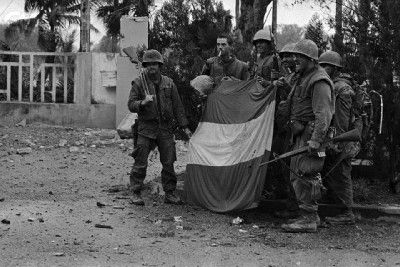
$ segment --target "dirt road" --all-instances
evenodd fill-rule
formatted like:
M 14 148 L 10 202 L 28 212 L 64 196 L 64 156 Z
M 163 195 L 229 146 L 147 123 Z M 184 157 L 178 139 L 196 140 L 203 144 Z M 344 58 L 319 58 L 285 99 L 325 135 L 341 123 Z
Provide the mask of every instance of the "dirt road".
M 279 226 L 282 222 L 273 218 L 269 215 L 256 210 L 233 214 L 216 214 L 191 205 L 173 206 L 163 204 L 158 182 L 160 169 L 156 153 L 153 155 L 149 167 L 145 196 L 146 206 L 142 207 L 131 206 L 128 202 L 125 189 L 132 159 L 128 154 L 132 149 L 130 142 L 113 139 L 115 132 L 87 129 L 58 128 L 41 125 L 29 125 L 25 127 L 0 127 L 0 266 L 393 266 L 400 265 L 400 225 L 398 221 L 387 221 L 362 219 L 354 226 L 347 226 L 323 228 L 314 234 L 289 234 L 281 232 Z M 179 173 L 184 170 L 186 152 L 183 145 L 179 143 L 177 169 Z M 238 215 L 246 222 L 239 226 L 229 224 Z

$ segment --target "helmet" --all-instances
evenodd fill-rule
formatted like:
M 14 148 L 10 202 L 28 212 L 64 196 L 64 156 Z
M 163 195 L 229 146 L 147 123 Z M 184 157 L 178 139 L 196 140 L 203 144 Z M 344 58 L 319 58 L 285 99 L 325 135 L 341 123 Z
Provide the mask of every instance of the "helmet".
M 296 44 L 297 43 L 289 43 L 287 44 L 283 47 L 279 53 L 279 54 L 288 53 L 292 53 L 293 51 L 293 49 Z
M 338 67 L 343 67 L 341 61 L 342 61 L 341 57 L 337 52 L 331 51 L 325 51 L 319 58 L 319 64 L 329 64 Z
M 267 30 L 263 29 L 258 31 L 257 31 L 253 38 L 253 44 L 255 44 L 255 42 L 262 40 L 268 41 L 272 41 L 272 34 Z
M 156 50 L 148 50 L 144 53 L 142 63 L 144 67 L 147 64 L 145 63 L 156 62 L 162 64 L 164 63 L 162 55 Z
M 318 60 L 318 48 L 316 44 L 311 40 L 307 39 L 304 39 L 300 41 L 296 43 L 296 44 L 294 47 L 292 52 L 296 54 L 300 54 L 312 59 L 317 60 Z

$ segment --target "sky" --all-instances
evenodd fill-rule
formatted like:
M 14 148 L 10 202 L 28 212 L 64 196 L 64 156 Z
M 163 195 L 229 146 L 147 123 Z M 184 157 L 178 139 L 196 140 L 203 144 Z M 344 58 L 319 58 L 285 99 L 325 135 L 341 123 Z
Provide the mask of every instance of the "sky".
M 319 13 L 321 18 L 329 15 L 330 12 L 322 10 L 318 7 L 312 7 L 309 0 L 308 3 L 299 5 L 299 4 L 292 6 L 291 4 L 294 0 L 278 0 L 278 24 L 297 24 L 301 26 L 306 25 L 314 13 Z M 4 23 L 35 15 L 33 14 L 26 14 L 24 11 L 24 0 L 0 0 L 0 23 Z M 92 41 L 96 42 L 101 38 L 104 33 L 104 28 L 99 20 L 92 15 L 92 23 L 102 32 L 99 34 L 92 33 L 91 36 Z M 235 16 L 235 0 L 223 0 L 224 8 L 231 10 L 231 15 Z M 156 0 L 155 2 L 157 6 L 161 6 L 163 1 L 161 0 Z M 267 24 L 271 24 L 271 13 L 267 20 Z

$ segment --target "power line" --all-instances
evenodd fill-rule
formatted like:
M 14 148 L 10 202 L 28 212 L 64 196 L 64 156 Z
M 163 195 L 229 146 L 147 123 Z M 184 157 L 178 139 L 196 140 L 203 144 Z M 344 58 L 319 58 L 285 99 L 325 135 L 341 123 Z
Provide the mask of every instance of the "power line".
M 4 13 L 7 9 L 8 9 L 11 4 L 12 4 L 13 0 L 10 0 L 10 1 L 4 10 L 0 13 L 0 18 Z

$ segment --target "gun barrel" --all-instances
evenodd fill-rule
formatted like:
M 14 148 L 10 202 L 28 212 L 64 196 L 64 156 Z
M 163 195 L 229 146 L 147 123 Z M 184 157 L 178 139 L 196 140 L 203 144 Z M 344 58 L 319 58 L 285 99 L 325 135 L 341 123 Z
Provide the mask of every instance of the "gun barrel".
M 355 141 L 361 141 L 361 139 L 359 131 L 356 129 L 352 129 L 354 130 L 349 131 L 335 137 L 330 140 L 332 142 L 338 142 Z

